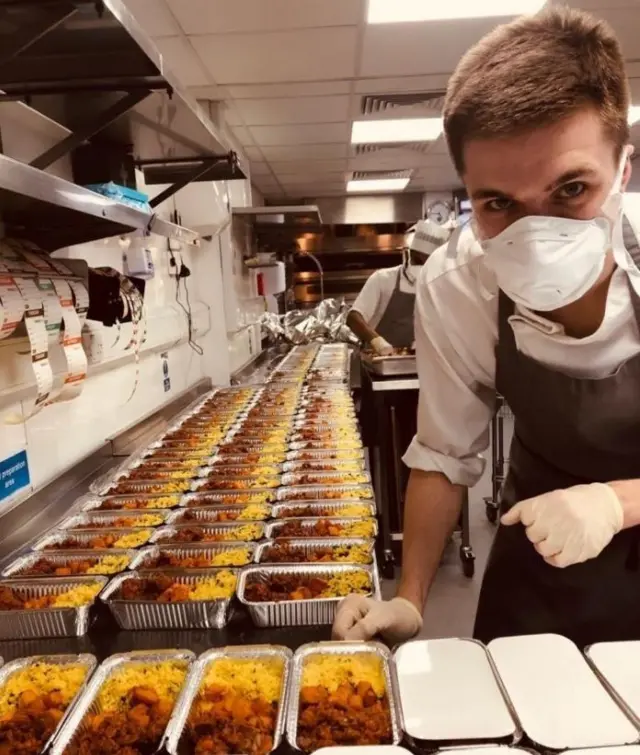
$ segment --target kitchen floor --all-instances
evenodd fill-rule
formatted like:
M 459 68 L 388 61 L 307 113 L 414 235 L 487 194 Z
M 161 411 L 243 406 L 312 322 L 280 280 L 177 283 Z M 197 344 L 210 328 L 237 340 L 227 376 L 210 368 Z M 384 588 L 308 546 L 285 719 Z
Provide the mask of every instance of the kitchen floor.
M 486 519 L 484 497 L 491 494 L 491 466 L 488 461 L 483 479 L 469 492 L 471 542 L 476 558 L 475 576 L 470 580 L 463 575 L 458 552 L 458 541 L 456 537 L 447 549 L 430 594 L 424 616 L 424 625 L 420 636 L 424 638 L 453 637 L 469 637 L 472 633 L 475 614 L 482 577 L 496 528 Z M 393 579 L 383 583 L 383 596 L 388 597 L 394 596 L 396 583 Z M 510 427 L 505 427 L 505 452 L 511 437 Z M 488 450 L 486 457 L 490 461 L 491 455 Z

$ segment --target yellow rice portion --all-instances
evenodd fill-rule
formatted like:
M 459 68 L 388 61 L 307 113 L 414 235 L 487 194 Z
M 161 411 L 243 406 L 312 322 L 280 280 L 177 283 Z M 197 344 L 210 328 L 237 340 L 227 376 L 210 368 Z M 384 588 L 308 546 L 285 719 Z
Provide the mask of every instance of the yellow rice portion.
M 365 653 L 350 654 L 313 655 L 307 658 L 303 665 L 302 686 L 321 686 L 332 692 L 336 691 L 341 684 L 348 683 L 357 684 L 361 682 L 369 682 L 378 697 L 382 699 L 386 690 L 386 685 L 382 663 L 380 658 L 373 654 Z
M 282 658 L 272 658 L 236 659 L 223 657 L 213 661 L 207 670 L 203 682 L 203 687 L 219 686 L 253 700 L 261 698 L 269 702 L 278 702 L 281 696 L 284 674 L 284 663 Z
M 138 532 L 130 533 L 122 536 L 115 542 L 113 547 L 120 549 L 136 548 L 146 543 L 152 535 L 153 531 L 149 529 L 145 529 Z
M 349 595 L 353 593 L 367 595 L 371 593 L 372 588 L 370 575 L 362 570 L 357 572 L 344 573 L 333 575 L 327 579 L 328 585 L 326 589 L 322 592 L 321 597 L 330 598 L 341 597 Z
M 87 570 L 86 574 L 93 574 L 104 575 L 115 574 L 120 572 L 127 568 L 131 560 L 128 555 L 119 556 L 113 555 L 102 557 L 96 565 L 92 566 Z
M 108 711 L 129 710 L 127 696 L 131 689 L 141 686 L 153 688 L 160 698 L 167 700 L 174 704 L 186 678 L 187 666 L 186 662 L 172 661 L 165 661 L 154 663 L 148 663 L 134 662 L 125 664 L 111 676 L 103 686 L 98 696 L 99 705 L 103 712 Z
M 125 513 L 121 515 L 123 518 L 132 519 L 131 527 L 155 527 L 164 523 L 164 518 L 162 515 L 154 514 L 142 514 L 138 515 Z
M 79 585 L 68 590 L 62 593 L 55 598 L 53 605 L 54 608 L 79 607 L 91 603 L 102 589 L 103 585 L 99 584 L 92 585 Z
M 263 525 L 259 524 L 248 524 L 235 527 L 230 527 L 221 532 L 220 536 L 222 540 L 253 541 L 258 540 L 262 537 L 264 529 Z
M 234 594 L 237 581 L 236 576 L 232 571 L 224 570 L 212 576 L 200 581 L 190 590 L 190 600 L 210 600 L 230 598 Z
M 333 557 L 336 562 L 346 562 L 367 564 L 372 562 L 372 556 L 371 547 L 366 545 L 357 545 L 355 546 L 338 546 L 333 549 Z
M 211 561 L 211 566 L 241 566 L 250 563 L 251 559 L 251 551 L 247 548 L 234 548 L 218 553 L 212 556 Z
M 267 505 L 253 504 L 249 504 L 241 511 L 239 518 L 242 519 L 252 521 L 259 521 L 267 519 L 270 514 L 270 509 Z
M 69 704 L 75 696 L 86 678 L 87 668 L 79 664 L 59 665 L 41 662 L 37 662 L 13 673 L 0 689 L 0 717 L 12 714 L 17 708 L 20 696 L 27 691 L 32 691 L 40 695 L 45 695 L 55 691 L 60 692 L 63 696 L 65 705 Z

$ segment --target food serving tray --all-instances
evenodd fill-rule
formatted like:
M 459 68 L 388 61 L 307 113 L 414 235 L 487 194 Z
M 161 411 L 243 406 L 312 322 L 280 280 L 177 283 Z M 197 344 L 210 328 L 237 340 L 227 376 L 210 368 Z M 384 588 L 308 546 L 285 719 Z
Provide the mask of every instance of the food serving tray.
M 403 728 L 413 745 L 421 749 L 430 749 L 454 746 L 466 743 L 480 744 L 499 743 L 512 744 L 519 741 L 521 734 L 494 670 L 485 646 L 475 640 L 463 639 L 418 640 L 401 645 L 393 655 L 398 680 L 399 696 L 403 720 Z
M 64 755 L 73 744 L 76 737 L 84 728 L 87 714 L 100 714 L 99 695 L 104 685 L 115 675 L 125 670 L 127 666 L 133 667 L 145 664 L 152 664 L 168 661 L 173 661 L 183 664 L 186 672 L 195 659 L 195 654 L 188 650 L 171 650 L 137 651 L 110 656 L 96 670 L 83 693 L 67 716 L 53 740 L 49 755 Z M 174 716 L 177 709 L 177 704 L 174 708 Z
M 165 538 L 174 536 L 181 530 L 195 528 L 204 530 L 206 534 L 211 535 L 223 534 L 231 530 L 250 525 L 256 525 L 258 532 L 254 540 L 259 540 L 264 536 L 265 526 L 263 522 L 244 522 L 234 523 L 222 523 L 206 525 L 195 524 L 185 525 L 168 525 L 157 529 L 150 539 L 150 543 L 155 544 L 170 544 Z M 209 541 L 212 542 L 238 542 L 240 541 L 223 540 L 221 541 Z
M 33 575 L 23 573 L 39 561 L 45 559 L 62 567 L 89 559 L 95 559 L 100 560 L 106 557 L 113 557 L 126 556 L 131 563 L 138 551 L 131 549 L 113 549 L 99 550 L 95 549 L 84 551 L 55 551 L 44 553 L 40 551 L 28 553 L 12 561 L 2 572 L 1 577 L 6 578 L 35 579 L 60 579 L 58 575 Z M 127 569 L 126 564 L 121 571 Z M 85 576 L 99 576 L 91 574 Z
M 375 504 L 370 501 L 356 499 L 351 501 L 322 501 L 278 503 L 273 506 L 271 512 L 271 517 L 275 519 L 306 518 L 339 518 L 344 519 L 361 518 L 353 515 L 344 513 L 347 508 L 355 505 L 363 508 L 362 518 L 374 517 L 376 513 Z M 297 514 L 296 510 L 303 508 L 309 511 L 304 514 Z
M 361 460 L 364 464 L 364 452 L 362 448 L 355 449 L 328 449 L 306 449 L 289 451 L 286 455 L 286 462 L 300 462 L 317 460 L 321 462 L 325 460 L 347 461 L 356 460 Z
M 310 529 L 319 522 L 329 521 L 332 524 L 340 525 L 357 524 L 363 522 L 371 522 L 372 526 L 372 531 L 371 538 L 375 538 L 378 533 L 378 525 L 376 519 L 336 517 L 337 518 L 298 518 L 280 519 L 266 524 L 264 537 L 268 539 L 273 539 L 282 537 L 289 538 L 289 536 L 280 534 L 286 523 L 294 522 L 305 529 Z M 323 537 L 313 533 L 310 537 L 317 538 Z M 329 538 L 334 537 L 343 537 L 340 535 L 328 535 Z M 302 537 L 304 536 L 298 535 L 294 537 Z
M 74 508 L 84 512 L 100 511 L 105 513 L 110 511 L 129 512 L 133 515 L 137 512 L 145 512 L 149 510 L 166 510 L 180 505 L 181 494 L 168 494 L 163 496 L 112 496 L 102 497 L 93 495 L 83 496 L 75 502 Z M 139 501 L 144 501 L 145 505 L 141 508 L 131 506 Z
M 298 486 L 281 487 L 276 494 L 277 502 L 294 501 L 307 501 L 332 500 L 336 501 L 345 500 L 374 500 L 374 495 L 373 486 L 364 484 L 346 484 L 344 485 L 332 485 Z
M 152 600 L 123 600 L 118 594 L 124 582 L 133 579 L 145 579 L 157 576 L 169 576 L 177 582 L 182 584 L 195 585 L 207 578 L 221 571 L 230 571 L 237 574 L 237 569 L 224 567 L 199 570 L 161 569 L 141 572 L 133 571 L 115 577 L 99 597 L 106 604 L 120 627 L 125 630 L 174 629 L 220 629 L 226 626 L 231 614 L 233 597 L 208 600 L 194 600 L 171 603 L 162 603 Z
M 137 552 L 129 567 L 134 572 L 168 570 L 173 567 L 156 565 L 157 559 L 163 555 L 172 555 L 182 558 L 195 557 L 199 556 L 210 557 L 223 553 L 236 550 L 241 548 L 247 550 L 247 559 L 246 566 L 255 560 L 256 543 L 252 542 L 229 541 L 222 543 L 205 543 L 156 545 L 146 547 Z M 206 568 L 228 568 L 235 569 L 242 565 L 235 565 L 231 566 L 214 566 Z
M 327 458 L 293 461 L 288 461 L 283 465 L 285 473 L 309 473 L 314 474 L 318 472 L 329 472 L 333 473 L 350 472 L 357 472 L 365 470 L 365 461 L 363 458 L 357 459 L 343 459 L 343 460 Z
M 488 649 L 500 679 L 523 730 L 537 749 L 552 751 L 592 747 L 614 746 L 637 743 L 639 738 L 638 730 L 618 707 L 591 669 L 577 647 L 565 637 L 551 634 L 501 638 L 489 642 Z
M 193 480 L 189 488 L 190 492 L 230 492 L 247 491 L 269 489 L 277 489 L 280 485 L 280 476 L 266 477 L 224 478 L 202 478 L 197 480 Z
M 199 508 L 209 506 L 231 506 L 240 505 L 244 506 L 252 504 L 265 504 L 273 502 L 276 496 L 275 491 L 271 489 L 265 489 L 261 490 L 239 491 L 228 491 L 224 492 L 216 491 L 211 491 L 185 494 L 180 501 L 180 506 L 190 508 L 194 507 Z
M 342 486 L 351 484 L 356 485 L 364 485 L 371 484 L 371 479 L 369 473 L 363 470 L 352 472 L 340 472 L 308 471 L 293 473 L 286 473 L 281 476 L 281 485 L 285 487 L 308 487 L 332 485 Z
M 334 437 L 309 440 L 293 441 L 288 444 L 289 452 L 302 451 L 325 451 L 339 452 L 345 450 L 350 451 L 356 449 L 362 451 L 362 439 L 353 437 L 347 440 L 337 436 L 332 436 Z
M 380 598 L 380 587 L 377 571 L 367 565 L 331 564 L 299 564 L 293 565 L 269 564 L 260 564 L 247 567 L 241 571 L 237 587 L 238 599 L 246 608 L 255 625 L 259 627 L 282 627 L 328 625 L 333 623 L 337 607 L 344 596 L 332 598 L 319 598 L 306 600 L 274 602 L 250 602 L 245 596 L 247 582 L 255 578 L 265 580 L 272 575 L 293 574 L 321 578 L 342 574 L 346 575 L 364 571 L 370 575 L 372 588 L 371 597 Z
M 129 526 L 136 528 L 151 528 L 162 525 L 166 520 L 168 515 L 166 511 L 149 509 L 142 510 L 107 512 L 103 511 L 97 512 L 87 512 L 71 516 L 63 520 L 57 525 L 56 529 L 61 530 L 75 531 L 94 530 L 99 529 L 103 527 L 107 528 L 115 521 L 125 518 L 129 518 L 134 519 L 147 516 L 159 517 L 160 521 L 156 524 L 134 524 Z M 110 529 L 121 529 L 116 524 Z
M 53 637 L 78 637 L 87 633 L 95 599 L 89 603 L 78 607 L 14 610 L 0 611 L 0 640 L 15 639 L 37 639 Z M 87 577 L 6 579 L 0 580 L 0 589 L 4 587 L 18 589 L 30 598 L 36 598 L 48 595 L 59 595 L 75 587 L 82 585 L 92 586 L 97 583 L 104 587 L 108 581 L 105 577 L 92 575 Z
M 282 464 L 264 463 L 257 463 L 239 464 L 233 465 L 220 463 L 204 468 L 200 468 L 195 476 L 198 478 L 214 478 L 218 477 L 227 478 L 244 478 L 258 476 L 271 476 L 275 477 L 281 475 L 283 469 Z
M 640 729 L 640 687 L 638 683 L 640 679 L 640 641 L 630 641 L 626 642 L 611 642 L 594 644 L 585 650 L 587 660 L 609 692 L 636 726 Z
M 172 525 L 190 525 L 225 523 L 235 523 L 257 521 L 263 521 L 272 517 L 272 505 L 259 503 L 257 504 L 243 504 L 231 506 L 210 506 L 199 508 L 195 507 L 183 508 L 172 513 L 167 520 L 167 524 Z M 265 511 L 265 515 L 259 518 L 247 519 L 242 516 L 242 512 L 249 506 L 255 507 L 257 506 L 264 507 Z M 234 519 L 224 519 L 220 520 L 220 516 L 238 514 L 240 518 Z
M 362 360 L 368 369 L 378 375 L 387 376 L 417 375 L 417 364 L 415 355 L 401 355 L 384 357 L 380 356 L 371 356 L 362 354 Z
M 48 552 L 49 548 L 63 542 L 68 539 L 72 539 L 79 542 L 82 547 L 78 548 L 65 548 L 65 550 L 93 550 L 89 544 L 94 538 L 106 535 L 113 535 L 117 534 L 120 537 L 144 532 L 148 531 L 148 538 L 137 547 L 146 544 L 155 530 L 151 527 L 145 527 L 141 528 L 128 528 L 85 530 L 78 531 L 60 530 L 55 530 L 50 532 L 35 542 L 31 549 L 38 551 Z M 122 550 L 113 548 L 108 550 Z
M 0 692 L 5 687 L 13 675 L 38 664 L 47 664 L 61 667 L 70 666 L 82 666 L 85 670 L 85 679 L 71 700 L 60 721 L 42 749 L 42 753 L 47 751 L 71 714 L 74 707 L 86 689 L 90 678 L 97 665 L 97 659 L 92 654 L 61 654 L 59 655 L 40 655 L 17 659 L 5 665 L 0 671 Z
M 259 543 L 255 550 L 254 558 L 255 562 L 264 564 L 273 563 L 284 565 L 288 563 L 284 561 L 272 562 L 267 560 L 269 548 L 285 545 L 308 552 L 318 548 L 324 548 L 358 546 L 364 546 L 369 550 L 371 558 L 368 565 L 375 565 L 376 559 L 373 539 L 357 538 L 290 538 L 292 539 L 269 540 Z M 304 562 L 295 561 L 290 564 L 310 563 L 360 563 L 347 561 L 331 562 L 316 562 L 312 561 Z
M 341 656 L 374 655 L 380 659 L 386 684 L 386 690 L 392 729 L 392 745 L 398 745 L 402 739 L 401 717 L 399 710 L 399 699 L 397 689 L 397 683 L 392 668 L 391 654 L 388 648 L 377 642 L 319 642 L 301 646 L 294 655 L 291 673 L 291 681 L 286 726 L 286 734 L 288 743 L 293 749 L 300 751 L 298 744 L 298 721 L 300 713 L 300 696 L 303 679 L 303 673 L 306 662 L 311 658 L 321 656 Z M 355 752 L 360 749 L 364 752 L 366 748 L 357 748 Z
M 221 658 L 230 659 L 283 659 L 283 678 L 273 738 L 272 752 L 278 748 L 283 738 L 286 719 L 287 704 L 291 665 L 293 654 L 288 648 L 274 645 L 246 645 L 244 646 L 232 646 L 212 649 L 202 654 L 192 668 L 176 708 L 177 712 L 168 729 L 165 744 L 166 749 L 170 755 L 180 755 L 184 752 L 182 745 L 189 716 L 211 665 Z

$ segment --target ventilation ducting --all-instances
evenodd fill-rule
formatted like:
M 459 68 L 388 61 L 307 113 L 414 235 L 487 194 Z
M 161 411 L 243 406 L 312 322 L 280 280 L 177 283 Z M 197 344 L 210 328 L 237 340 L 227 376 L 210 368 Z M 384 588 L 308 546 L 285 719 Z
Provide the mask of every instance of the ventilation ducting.
M 411 170 L 398 170 L 394 171 L 352 171 L 352 180 L 369 180 L 394 179 L 411 178 L 413 171 Z
M 414 109 L 422 111 L 430 110 L 439 115 L 443 111 L 445 93 L 444 89 L 430 92 L 386 94 L 366 95 L 361 98 L 361 112 L 364 116 L 383 112 L 393 109 Z
M 432 141 L 425 141 L 423 142 L 390 143 L 384 144 L 362 144 L 354 145 L 354 149 L 355 155 L 361 155 L 384 152 L 403 150 L 407 150 L 424 154 L 429 151 L 434 142 Z

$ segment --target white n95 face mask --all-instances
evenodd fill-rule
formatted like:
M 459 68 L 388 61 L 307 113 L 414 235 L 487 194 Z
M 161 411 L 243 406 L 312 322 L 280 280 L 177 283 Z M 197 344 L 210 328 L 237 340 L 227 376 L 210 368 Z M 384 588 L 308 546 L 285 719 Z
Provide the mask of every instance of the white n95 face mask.
M 544 216 L 533 216 L 521 218 L 495 237 L 480 243 L 486 255 L 486 265 L 495 275 L 499 288 L 516 303 L 532 310 L 551 311 L 578 300 L 596 283 L 604 268 L 607 251 L 612 248 L 613 241 L 622 235 L 616 232 L 622 222 L 622 196 L 620 187 L 628 152 L 625 148 L 614 183 L 598 217 L 590 220 L 581 220 Z

